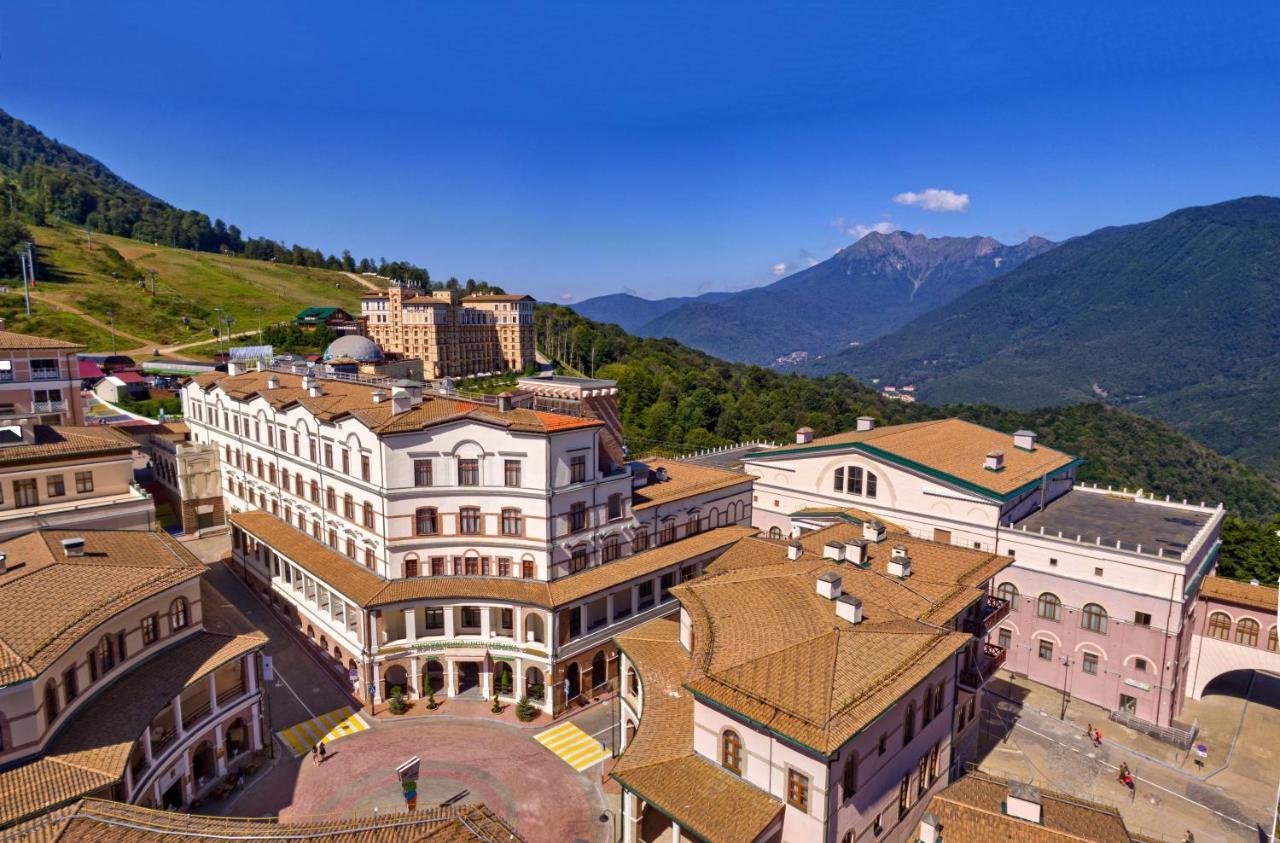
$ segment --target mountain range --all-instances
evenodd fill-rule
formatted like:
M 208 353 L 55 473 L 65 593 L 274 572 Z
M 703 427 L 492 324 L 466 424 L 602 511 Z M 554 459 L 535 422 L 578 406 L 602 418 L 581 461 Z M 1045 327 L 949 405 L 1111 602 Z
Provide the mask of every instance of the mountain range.
M 1280 475 L 1280 199 L 1258 196 L 1176 211 L 1152 222 L 1102 229 L 1071 240 L 913 320 L 894 333 L 811 364 L 809 372 L 849 372 L 865 380 L 915 384 L 918 398 L 931 403 L 984 401 L 1019 408 L 1100 400 L 1167 422 L 1222 452 Z
M 589 299 L 572 306 L 575 311 L 595 321 L 615 323 L 631 334 L 649 337 L 669 337 L 724 359 L 764 364 L 792 362 L 861 344 L 898 329 L 916 317 L 940 307 L 973 288 L 1053 248 L 1055 244 L 1038 236 L 1011 247 L 989 237 L 929 237 L 897 230 L 889 233 L 872 232 L 824 261 L 768 285 L 732 293 L 716 292 L 699 296 L 648 300 L 624 293 Z

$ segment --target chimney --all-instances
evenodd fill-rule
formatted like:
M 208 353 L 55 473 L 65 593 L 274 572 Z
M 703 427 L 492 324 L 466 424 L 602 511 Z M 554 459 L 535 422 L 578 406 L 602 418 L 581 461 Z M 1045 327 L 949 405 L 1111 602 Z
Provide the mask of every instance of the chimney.
M 656 482 L 664 482 L 668 480 L 668 470 L 664 467 L 658 467 L 654 473 Z
M 892 553 L 887 565 L 888 574 L 901 578 L 905 578 L 911 576 L 911 560 L 908 554 L 907 549 L 904 545 L 897 545 L 892 549 Z
M 1009 816 L 1033 822 L 1038 824 L 1042 823 L 1042 801 L 1039 789 L 1027 783 L 1010 781 L 1008 795 L 1005 804 L 1005 813 Z
M 512 409 L 512 397 L 510 393 L 502 393 L 497 396 L 496 404 L 498 412 L 510 412 Z
M 877 543 L 884 540 L 886 533 L 886 529 L 883 523 L 873 519 L 863 523 L 863 538 L 868 541 Z
M 257 372 L 262 372 L 266 370 L 265 362 L 260 359 L 256 361 L 255 368 Z
M 1031 451 L 1035 451 L 1037 435 L 1034 431 L 1020 430 L 1013 433 L 1014 446 L 1020 450 Z
M 280 380 L 274 373 L 267 378 L 266 385 L 268 390 L 278 389 L 280 385 Z
M 68 558 L 82 557 L 84 554 L 85 540 L 80 537 L 62 539 L 61 543 L 65 556 Z
M 862 620 L 862 602 L 860 599 L 848 594 L 842 594 L 835 600 L 837 616 L 853 624 L 859 624 Z
M 413 396 L 407 389 L 397 388 L 392 391 L 391 399 L 393 416 L 407 411 L 414 406 Z
M 383 403 L 388 397 L 386 390 L 376 389 L 371 392 L 372 403 L 377 404 Z
M 803 552 L 803 545 L 798 541 L 793 541 L 788 544 L 788 559 L 793 561 L 799 559 Z
M 237 360 L 227 360 L 227 374 L 230 376 L 235 376 L 243 373 L 244 370 L 241 362 Z
M 867 549 L 868 541 L 865 539 L 854 539 L 845 541 L 845 560 L 856 565 L 864 565 L 867 561 Z
M 300 385 L 303 390 L 310 392 L 316 381 L 314 374 L 308 369 L 303 375 Z
M 812 428 L 806 426 L 799 428 L 796 432 L 796 443 L 801 445 L 811 443 L 814 436 L 814 432 Z
M 942 843 L 941 826 L 940 820 L 938 816 L 931 812 L 924 814 L 921 820 L 917 837 L 918 843 Z
M 1004 466 L 1004 452 L 999 450 L 994 450 L 987 453 L 984 462 L 984 469 L 990 471 L 997 472 L 1002 470 Z
M 860 432 L 871 431 L 875 426 L 875 418 L 868 416 L 861 416 L 857 418 L 856 430 Z
M 822 597 L 829 600 L 834 600 L 840 597 L 842 593 L 842 578 L 838 575 L 831 572 L 823 574 L 817 578 L 816 585 L 817 594 Z
M 7 556 L 4 552 L 0 552 L 0 574 L 4 573 L 7 569 L 6 560 L 7 562 Z
M 309 396 L 314 398 L 322 396 L 323 391 L 322 386 L 319 379 L 313 378 L 308 389 Z
M 824 559 L 840 562 L 845 560 L 845 544 L 841 541 L 833 540 L 828 542 L 824 545 L 823 554 Z

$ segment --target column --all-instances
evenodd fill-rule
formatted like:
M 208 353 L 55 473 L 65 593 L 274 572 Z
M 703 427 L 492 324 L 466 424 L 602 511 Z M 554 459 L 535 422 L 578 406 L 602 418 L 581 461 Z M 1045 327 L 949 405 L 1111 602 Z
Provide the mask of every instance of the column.
M 417 656 L 410 656 L 410 670 L 409 683 L 414 698 L 421 698 L 419 683 L 420 685 L 419 672 L 419 665 Z
M 515 699 L 519 700 L 526 696 L 527 690 L 524 666 L 524 662 L 521 658 L 517 657 L 514 662 L 513 673 L 512 693 Z
M 182 720 L 182 715 L 181 694 L 174 697 L 172 702 L 175 724 L 175 732 L 180 736 L 184 734 L 184 730 Z
M 444 638 L 451 639 L 455 637 L 455 607 L 451 605 L 444 606 Z
M 632 792 L 624 789 L 622 793 L 622 835 L 623 843 L 636 843 L 639 839 L 640 814 L 638 800 Z
M 154 760 L 152 749 L 151 734 L 151 724 L 148 724 L 142 735 L 141 741 L 145 759 L 148 767 L 151 766 Z
M 638 586 L 633 586 L 628 590 L 630 591 L 631 609 L 631 616 L 633 617 L 638 613 L 639 593 Z
M 677 822 L 673 821 L 672 826 L 671 843 L 681 843 L 682 838 L 681 835 L 681 828 Z
M 456 695 L 455 668 L 455 664 L 453 660 L 445 660 L 446 697 L 452 697 Z
M 513 607 L 513 640 L 518 643 L 523 643 L 524 639 L 523 618 L 523 608 L 517 605 Z
M 495 664 L 491 657 L 486 656 L 480 663 L 481 669 L 480 680 L 482 696 L 487 699 L 492 696 L 494 684 L 493 680 L 494 676 Z M 488 611 L 486 608 L 485 612 L 487 616 Z
M 373 670 L 374 698 L 371 702 L 378 702 L 382 701 L 382 696 L 380 663 L 375 661 L 372 666 Z
M 225 776 L 227 771 L 226 754 L 226 749 L 222 723 L 216 723 L 214 729 L 214 746 L 215 768 L 219 777 Z
M 491 615 L 493 611 L 491 607 L 486 606 L 480 608 L 480 619 L 481 625 L 480 634 L 481 638 L 486 640 L 491 636 L 492 620 Z
M 252 747 L 254 751 L 260 751 L 263 745 L 262 736 L 262 708 L 258 703 L 254 703 L 250 710 L 250 714 L 252 726 L 250 730 L 250 738 Z
M 412 608 L 403 609 L 404 617 L 405 638 L 409 641 L 414 641 L 418 638 L 416 627 L 416 610 Z
M 211 714 L 215 714 L 219 709 L 219 704 L 217 696 L 215 677 L 215 673 L 210 673 L 207 678 L 208 691 Z
M 613 624 L 615 602 L 615 598 L 613 593 L 609 593 L 606 598 L 606 626 Z
M 124 779 L 126 799 L 132 799 L 134 784 L 132 772 L 132 763 L 126 763 L 124 771 Z
M 246 656 L 242 663 L 243 665 L 243 674 L 246 678 L 246 688 L 249 693 L 257 692 L 258 688 L 258 671 L 262 655 L 261 650 L 259 652 Z

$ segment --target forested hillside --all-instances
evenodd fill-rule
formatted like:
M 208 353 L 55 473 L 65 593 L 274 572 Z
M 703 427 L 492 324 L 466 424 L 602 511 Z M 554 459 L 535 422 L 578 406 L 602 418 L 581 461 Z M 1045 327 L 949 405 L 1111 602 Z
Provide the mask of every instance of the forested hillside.
M 1221 501 L 1248 518 L 1267 517 L 1280 512 L 1280 487 L 1260 474 L 1201 445 L 1164 424 L 1096 403 L 1025 411 L 1007 410 L 988 405 L 933 406 L 895 402 L 881 397 L 851 377 L 839 374 L 817 378 L 783 374 L 757 366 L 726 362 L 671 341 L 631 337 L 614 325 L 599 325 L 561 306 L 540 305 L 536 315 L 538 348 L 580 370 L 619 381 L 620 411 L 629 441 L 634 449 L 680 453 L 750 439 L 791 440 L 797 427 L 809 425 L 821 436 L 853 427 L 858 415 L 872 415 L 885 424 L 956 415 L 1002 430 L 1033 429 L 1040 433 L 1042 441 L 1084 458 L 1082 481 L 1145 489 L 1182 499 Z

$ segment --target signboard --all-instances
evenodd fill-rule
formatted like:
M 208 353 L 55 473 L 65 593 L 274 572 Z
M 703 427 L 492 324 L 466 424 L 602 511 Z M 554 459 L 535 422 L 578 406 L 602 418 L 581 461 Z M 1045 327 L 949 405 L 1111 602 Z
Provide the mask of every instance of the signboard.
M 262 659 L 263 678 L 264 682 L 270 682 L 274 680 L 274 672 L 272 656 L 263 654 Z
M 1144 691 L 1150 691 L 1152 686 L 1148 683 L 1128 678 L 1127 677 L 1124 681 L 1126 685 L 1140 689 Z
M 354 684 L 358 681 L 358 671 L 356 667 L 351 667 L 348 671 L 348 676 L 349 680 Z
M 407 810 L 411 812 L 416 811 L 417 787 L 417 779 L 419 775 L 420 761 L 419 756 L 414 756 L 396 768 Z

